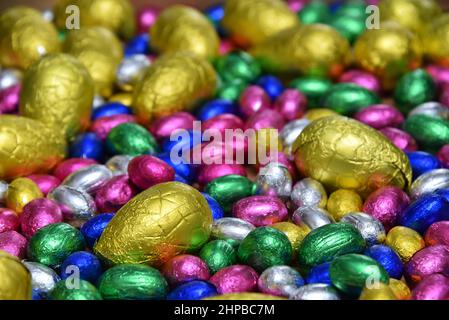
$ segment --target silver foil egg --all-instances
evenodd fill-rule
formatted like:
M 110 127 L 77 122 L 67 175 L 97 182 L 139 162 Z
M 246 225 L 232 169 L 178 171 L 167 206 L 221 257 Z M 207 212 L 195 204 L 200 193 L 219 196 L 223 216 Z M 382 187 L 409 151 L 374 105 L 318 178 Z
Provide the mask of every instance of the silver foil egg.
M 415 199 L 425 194 L 434 192 L 439 189 L 449 188 L 449 169 L 441 168 L 443 169 L 435 169 L 427 172 L 421 175 L 415 180 L 413 182 L 410 188 L 410 196 Z
M 20 83 L 22 79 L 22 74 L 19 70 L 7 68 L 8 69 L 2 69 L 0 72 L 0 91 Z
M 417 115 L 425 115 L 433 117 L 445 119 L 449 119 L 449 110 L 447 107 L 442 104 L 438 102 L 426 102 L 419 105 L 413 109 L 409 112 L 408 116 Z
M 292 189 L 292 178 L 290 173 L 287 168 L 283 165 L 277 162 L 271 162 L 265 166 L 260 168 L 256 178 L 256 183 L 264 195 L 276 196 L 285 200 L 289 199 Z
M 335 221 L 328 211 L 318 207 L 304 206 L 299 208 L 294 212 L 292 216 L 292 220 L 297 226 L 302 224 L 308 226 L 312 230 L 327 224 L 334 223 Z
M 135 54 L 128 57 L 124 58 L 117 68 L 116 75 L 117 83 L 119 87 L 123 90 L 128 91 L 132 91 L 136 82 L 138 81 L 145 71 L 151 64 L 149 60 L 146 55 L 142 54 Z
M 337 290 L 330 285 L 321 283 L 315 283 L 313 284 L 309 284 L 301 287 L 294 291 L 289 297 L 289 299 L 294 300 L 340 300 Z
M 292 150 L 292 146 L 296 139 L 303 130 L 310 122 L 310 120 L 306 119 L 298 119 L 289 122 L 284 126 L 280 133 L 280 136 L 282 144 L 286 153 L 287 154 L 291 154 Z
M 8 183 L 6 181 L 0 180 L 0 204 L 4 204 L 5 203 L 5 199 L 8 188 Z
M 130 161 L 134 158 L 134 156 L 126 155 L 116 155 L 109 159 L 105 164 L 113 174 L 115 176 L 120 175 L 127 174 L 128 170 L 128 165 Z
M 33 296 L 37 295 L 41 299 L 46 299 L 48 294 L 53 290 L 57 282 L 61 280 L 57 273 L 52 269 L 42 264 L 36 262 L 26 261 L 21 261 L 29 271 L 31 275 L 32 283 Z
M 274 266 L 270 267 L 263 271 L 258 280 L 258 287 L 261 292 L 268 294 L 279 296 L 288 296 L 305 283 L 301 276 L 299 272 L 289 266 Z
M 50 200 L 56 201 L 60 207 L 65 219 L 70 220 L 87 220 L 94 216 L 96 210 L 96 206 L 94 201 L 92 197 L 86 192 L 82 190 L 78 190 L 69 186 L 61 185 L 51 191 L 47 196 Z
M 293 187 L 291 195 L 291 199 L 295 205 L 300 206 L 315 206 L 323 208 L 327 207 L 326 206 L 328 197 L 326 191 L 320 182 L 311 178 L 304 178 L 296 183 Z
M 350 213 L 344 216 L 340 221 L 346 223 L 350 224 L 357 228 L 369 246 L 382 243 L 385 241 L 386 235 L 385 230 L 383 224 L 379 220 L 372 216 L 362 212 L 353 212 L 355 213 Z
M 112 172 L 108 167 L 104 165 L 95 164 L 80 169 L 72 173 L 67 177 L 63 180 L 62 184 L 79 190 L 83 190 L 90 194 L 94 193 L 100 188 L 106 184 L 113 176 Z
M 214 238 L 224 240 L 231 240 L 231 243 L 237 245 L 253 230 L 255 229 L 255 226 L 248 222 L 244 220 L 237 218 L 226 217 L 215 220 L 212 226 L 211 235 Z

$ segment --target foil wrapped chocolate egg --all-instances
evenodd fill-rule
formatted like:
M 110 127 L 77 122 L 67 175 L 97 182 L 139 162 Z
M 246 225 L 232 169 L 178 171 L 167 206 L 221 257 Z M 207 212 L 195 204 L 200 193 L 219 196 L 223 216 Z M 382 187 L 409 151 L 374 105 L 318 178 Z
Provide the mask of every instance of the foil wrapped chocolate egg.
M 261 292 L 278 296 L 288 296 L 292 292 L 298 288 L 304 285 L 304 281 L 299 272 L 289 266 L 274 266 L 265 270 L 260 276 L 258 280 L 258 287 Z
M 445 275 L 449 275 L 449 247 L 444 245 L 436 245 L 424 248 L 413 255 L 413 256 L 407 264 L 405 270 L 408 277 L 410 279 L 415 283 L 421 281 L 425 277 L 429 275 L 434 274 L 440 273 Z
M 353 212 L 355 213 L 350 213 L 344 216 L 340 221 L 351 224 L 357 228 L 366 242 L 368 246 L 384 242 L 386 235 L 385 230 L 381 222 L 377 219 L 372 216 L 362 212 Z
M 429 25 L 427 29 L 423 38 L 424 46 L 426 50 L 425 53 L 428 59 L 434 63 L 447 67 L 449 66 L 449 48 L 448 41 L 449 19 L 449 14 L 446 13 L 434 19 Z
M 36 199 L 44 197 L 42 193 L 38 187 L 31 179 L 27 178 L 17 178 L 10 183 L 6 195 L 6 203 L 7 207 L 13 210 L 19 214 L 21 214 L 25 206 L 30 202 Z
M 305 226 L 308 228 L 312 229 L 312 230 L 327 224 L 334 223 L 334 219 L 329 212 L 321 208 L 313 206 L 301 206 L 294 212 L 292 216 L 292 220 L 296 225 L 301 226 Z
M 43 56 L 52 53 L 59 52 L 61 48 L 56 28 L 49 22 L 44 19 L 39 11 L 27 7 L 19 6 L 15 6 L 4 11 L 0 16 L 0 64 L 7 67 L 16 67 L 25 69 L 35 61 L 39 60 Z
M 359 194 L 351 190 L 339 189 L 330 194 L 327 204 L 327 209 L 336 221 L 340 221 L 343 217 L 350 213 L 355 212 L 361 211 L 363 202 Z
M 86 69 L 77 59 L 69 55 L 63 54 L 53 54 L 45 57 L 32 65 L 26 72 L 24 76 L 21 94 L 20 105 L 20 112 L 23 116 L 37 120 L 69 139 L 73 137 L 79 132 L 87 128 L 89 124 L 94 91 L 93 90 L 93 82 Z
M 445 119 L 448 120 L 449 118 L 449 109 L 443 104 L 438 102 L 432 101 L 428 102 L 426 102 L 419 105 L 411 110 L 408 114 L 409 116 L 416 115 L 425 115 L 437 118 Z
M 425 247 L 425 243 L 420 234 L 412 229 L 406 227 L 400 226 L 396 226 L 389 231 L 386 238 L 385 244 L 392 248 L 399 256 L 401 260 L 405 262 L 410 260 L 413 255 L 420 250 Z
M 310 122 L 309 120 L 305 119 L 296 119 L 298 120 L 293 120 L 289 122 L 284 126 L 280 132 L 280 136 L 284 149 L 284 150 L 287 154 L 291 154 L 292 145 L 296 139 L 303 130 Z
M 412 136 L 417 141 L 421 148 L 419 148 L 426 151 L 435 152 L 444 145 L 449 143 L 449 121 L 444 119 L 422 114 L 418 114 L 416 115 L 412 115 L 407 118 L 404 123 L 404 130 Z
M 116 73 L 117 83 L 120 88 L 125 91 L 132 91 L 134 87 L 137 82 L 142 76 L 146 69 L 151 63 L 149 59 L 145 55 L 141 54 L 137 54 L 124 58 L 117 68 Z
M 155 117 L 159 117 L 184 110 L 191 110 L 198 100 L 209 97 L 214 93 L 216 86 L 216 75 L 214 69 L 207 61 L 188 53 L 176 53 L 167 55 L 159 59 L 148 68 L 143 77 L 134 90 L 133 109 L 137 117 L 143 122 L 148 122 Z
M 32 295 L 31 275 L 27 268 L 15 257 L 4 251 L 0 251 L 0 300 L 30 300 Z
M 132 199 L 116 213 L 105 229 L 93 250 L 100 256 L 113 263 L 146 263 L 152 265 L 160 265 L 172 257 L 187 250 L 198 249 L 208 240 L 212 223 L 212 214 L 204 197 L 195 189 L 185 184 L 174 182 L 169 182 L 156 185 L 142 192 Z
M 294 204 L 300 207 L 305 206 L 316 206 L 321 208 L 325 208 L 327 203 L 328 198 L 326 191 L 320 182 L 310 178 L 304 178 L 295 184 L 290 197 Z
M 404 281 L 392 278 L 390 278 L 389 286 L 391 290 L 394 294 L 397 300 L 409 300 L 411 297 L 411 291 L 407 284 Z
M 70 220 L 85 220 L 89 219 L 93 217 L 96 211 L 96 207 L 94 199 L 85 191 L 81 189 L 76 189 L 72 187 L 64 185 L 61 185 L 53 190 L 47 195 L 48 199 L 52 200 L 58 204 L 65 219 Z
M 449 188 L 449 169 L 442 168 L 440 169 L 435 169 L 427 172 L 421 175 L 416 179 L 413 182 L 410 188 L 410 196 L 415 199 L 429 193 L 431 193 L 439 189 Z
M 292 246 L 293 252 L 293 257 L 295 257 L 298 248 L 300 244 L 305 237 L 310 231 L 309 227 L 305 225 L 301 225 L 299 226 L 293 223 L 289 222 L 279 222 L 272 225 L 271 227 L 278 230 L 282 232 L 286 235 L 290 242 Z
M 412 171 L 408 159 L 405 154 L 396 147 L 377 131 L 357 121 L 348 118 L 337 116 L 320 118 L 307 126 L 297 139 L 294 145 L 296 165 L 302 174 L 310 177 L 320 182 L 326 187 L 332 189 L 352 189 L 363 196 L 385 185 L 393 185 L 404 189 L 410 185 L 412 178 Z
M 265 166 L 260 169 L 258 174 L 256 177 L 256 185 L 260 188 L 262 193 L 267 195 L 274 196 L 278 197 L 285 200 L 289 198 L 291 193 L 292 187 L 292 178 L 287 167 L 277 162 L 270 162 Z
M 223 217 L 213 222 L 211 234 L 213 238 L 225 240 L 230 243 L 234 245 L 238 246 L 243 239 L 253 230 L 255 229 L 255 226 L 248 222 L 244 220 L 237 218 L 227 217 Z
M 308 284 L 299 288 L 292 293 L 289 297 L 290 300 L 341 300 L 338 291 L 332 286 L 328 284 L 320 283 L 314 283 L 312 284 Z
M 389 285 L 388 285 L 384 283 L 378 283 L 378 284 L 371 286 L 366 286 L 363 288 L 358 300 L 397 300 L 397 297 L 394 292 Z
M 90 194 L 94 193 L 104 186 L 113 176 L 111 170 L 104 165 L 99 165 L 95 164 L 81 169 L 74 172 L 64 179 L 61 185 L 65 185 L 74 188 L 78 190 L 82 190 Z
M 26 261 L 22 262 L 31 274 L 31 280 L 33 296 L 34 300 L 46 299 L 49 293 L 54 289 L 56 284 L 60 279 L 60 278 L 56 272 L 50 268 L 42 264 L 36 262 Z

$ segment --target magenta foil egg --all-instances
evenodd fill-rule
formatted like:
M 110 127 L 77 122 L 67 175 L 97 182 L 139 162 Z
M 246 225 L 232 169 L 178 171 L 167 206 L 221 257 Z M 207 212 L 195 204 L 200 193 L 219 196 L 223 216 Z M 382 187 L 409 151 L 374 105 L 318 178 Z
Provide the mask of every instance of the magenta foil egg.
M 445 145 L 440 148 L 440 149 L 436 154 L 436 155 L 438 159 L 441 163 L 443 167 L 448 168 L 449 168 L 449 145 Z
M 257 130 L 267 128 L 273 128 L 279 130 L 281 130 L 285 124 L 284 118 L 282 116 L 278 111 L 270 109 L 265 109 L 257 112 L 250 117 L 247 121 L 245 125 L 245 129 L 252 129 Z
M 150 130 L 156 139 L 161 139 L 169 137 L 174 132 L 179 129 L 190 130 L 193 128 L 193 122 L 197 119 L 189 113 L 185 112 L 178 112 L 171 115 L 160 118 L 154 121 L 151 125 Z
M 219 51 L 220 55 L 224 55 L 230 52 L 234 49 L 233 43 L 230 40 L 226 39 L 221 39 L 220 42 L 219 47 Z
M 444 245 L 449 246 L 449 221 L 440 221 L 432 224 L 427 230 L 425 236 L 425 241 L 427 245 L 433 245 L 440 244 Z
M 445 275 L 449 275 L 449 247 L 444 245 L 436 245 L 432 246 L 426 247 L 414 254 L 410 260 L 407 264 L 405 269 L 408 277 L 410 279 L 414 282 L 419 282 L 425 277 L 432 274 L 440 273 Z
M 293 89 L 286 89 L 276 100 L 274 104 L 274 109 L 278 111 L 282 115 L 284 119 L 288 121 L 300 118 L 304 115 L 307 105 L 307 99 L 302 93 L 297 90 Z
M 115 115 L 104 117 L 99 118 L 92 123 L 91 127 L 91 131 L 95 133 L 100 139 L 105 140 L 112 129 L 121 124 L 131 122 L 135 123 L 136 119 L 133 115 L 123 114 L 118 114 L 120 115 Z
M 234 265 L 222 269 L 217 272 L 210 278 L 210 282 L 216 286 L 218 294 L 234 293 L 245 292 L 249 292 L 256 291 L 257 287 L 258 274 L 254 269 L 248 266 L 244 265 Z
M 443 275 L 439 274 L 433 274 L 426 277 L 420 282 L 417 285 L 412 292 L 412 300 L 449 300 L 449 279 Z
M 310 0 L 287 0 L 287 3 L 291 11 L 295 12 L 299 12 L 309 1 Z
M 228 175 L 235 175 L 246 176 L 246 171 L 244 166 L 240 164 L 212 164 L 210 165 L 204 165 L 199 168 L 198 175 L 198 183 L 203 186 L 207 184 L 213 180 L 220 177 Z
M 0 249 L 9 253 L 17 257 L 22 259 L 26 256 L 27 240 L 24 236 L 17 232 L 12 230 L 13 231 L 6 231 L 0 234 Z
M 415 151 L 418 149 L 417 144 L 414 138 L 409 134 L 408 133 L 396 128 L 388 127 L 386 127 L 379 130 L 385 136 L 397 147 L 403 151 Z
M 445 83 L 442 88 L 441 91 L 440 95 L 439 100 L 443 105 L 448 106 L 449 106 L 449 84 L 447 83 Z
M 207 130 L 215 130 L 221 133 L 223 140 L 225 137 L 226 129 L 232 130 L 243 129 L 244 125 L 243 121 L 235 115 L 231 114 L 226 114 L 226 113 L 211 118 L 206 121 L 202 123 L 201 128 L 204 133 L 206 129 Z M 233 134 L 233 131 L 229 131 L 230 134 Z
M 12 210 L 5 208 L 0 208 L 0 233 L 2 233 L 8 231 L 13 231 L 18 229 L 20 222 L 18 215 Z
M 261 110 L 269 108 L 271 106 L 271 102 L 269 97 L 266 92 L 262 88 L 258 86 L 253 85 L 249 86 L 245 89 L 240 97 L 240 111 L 245 117 L 249 117 Z
M 52 175 L 42 174 L 36 174 L 26 177 L 28 178 L 35 182 L 44 195 L 46 195 L 50 192 L 55 188 L 61 184 L 61 181 L 56 177 Z
M 426 69 L 426 70 L 431 76 L 439 88 L 441 88 L 447 84 L 449 84 L 449 68 L 447 68 L 435 65 L 429 65 Z
M 361 110 L 355 114 L 354 118 L 359 121 L 374 128 L 379 129 L 387 127 L 396 127 L 400 126 L 404 122 L 404 118 L 401 112 L 396 108 L 390 105 L 380 104 L 370 106 Z
M 0 91 L 0 114 L 10 113 L 14 113 L 17 112 L 20 96 L 21 85 L 17 84 Z
M 179 285 L 185 282 L 196 280 L 202 280 L 207 281 L 210 277 L 209 269 L 205 262 L 200 258 L 196 256 L 187 254 L 183 254 L 174 257 L 164 264 L 162 268 L 162 272 L 164 276 L 170 285 L 174 287 Z
M 398 218 L 405 209 L 410 203 L 410 198 L 404 191 L 397 187 L 392 186 L 388 186 L 379 189 L 370 194 L 366 200 L 363 207 L 363 212 L 371 215 L 379 220 L 387 231 L 395 225 Z
M 132 184 L 127 175 L 120 175 L 115 177 L 110 180 L 101 188 L 97 192 L 95 196 L 95 201 L 97 208 L 98 212 L 102 213 L 113 212 L 117 211 L 133 197 L 138 193 L 134 185 Z
M 278 222 L 285 221 L 288 217 L 288 211 L 281 199 L 273 196 L 256 195 L 239 200 L 233 205 L 232 212 L 234 217 L 247 221 L 257 227 L 264 226 L 269 226 Z
M 147 33 L 151 27 L 155 22 L 159 14 L 159 9 L 155 7 L 151 6 L 146 6 L 143 8 L 138 12 L 137 19 L 138 32 L 141 33 Z
M 238 138 L 234 137 L 231 141 L 218 141 L 206 142 L 199 145 L 202 149 L 193 148 L 195 157 L 199 154 L 200 161 L 195 161 L 192 163 L 205 165 L 216 164 L 236 164 L 234 163 L 242 164 L 248 155 L 248 140 L 243 138 L 244 137 Z
M 153 156 L 147 155 L 144 155 L 133 158 L 135 159 L 131 160 L 128 166 L 128 171 L 129 179 L 138 187 L 143 190 L 157 184 L 174 180 L 175 174 L 174 169 L 164 161 L 157 158 Z
M 55 177 L 62 181 L 69 175 L 74 172 L 82 168 L 89 166 L 93 164 L 97 164 L 96 160 L 91 159 L 77 158 L 70 158 L 60 163 L 55 169 L 53 173 Z
M 365 88 L 378 94 L 381 90 L 381 85 L 378 78 L 373 75 L 367 72 L 359 70 L 348 70 L 339 77 L 339 82 L 349 83 L 353 83 L 357 85 Z
M 43 198 L 39 198 L 41 199 L 36 199 L 30 202 L 23 208 L 23 212 L 21 216 L 21 229 L 24 236 L 28 238 L 32 237 L 36 231 L 50 224 L 62 222 L 63 220 L 63 216 L 60 208 L 57 203 L 51 200 Z

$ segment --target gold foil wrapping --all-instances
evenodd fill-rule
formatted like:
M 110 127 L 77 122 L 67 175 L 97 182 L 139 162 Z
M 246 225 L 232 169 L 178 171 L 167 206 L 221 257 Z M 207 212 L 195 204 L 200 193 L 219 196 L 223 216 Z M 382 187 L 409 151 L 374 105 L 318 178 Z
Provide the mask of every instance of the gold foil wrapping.
M 386 238 L 385 244 L 392 248 L 399 256 L 404 262 L 409 261 L 414 254 L 420 250 L 425 247 L 425 243 L 422 237 L 414 230 L 406 227 L 400 226 L 396 226 L 389 231 Z
M 446 67 L 449 67 L 449 14 L 444 14 L 433 21 L 429 26 L 426 34 L 423 38 L 425 48 L 427 57 L 433 62 Z
M 4 251 L 0 250 L 0 300 L 31 300 L 32 296 L 32 291 L 31 276 L 27 268 L 15 257 Z
M 29 178 L 22 177 L 14 180 L 9 184 L 5 199 L 7 207 L 13 210 L 18 214 L 22 213 L 24 206 L 33 200 L 44 197 L 43 193 L 41 191 L 37 185 Z

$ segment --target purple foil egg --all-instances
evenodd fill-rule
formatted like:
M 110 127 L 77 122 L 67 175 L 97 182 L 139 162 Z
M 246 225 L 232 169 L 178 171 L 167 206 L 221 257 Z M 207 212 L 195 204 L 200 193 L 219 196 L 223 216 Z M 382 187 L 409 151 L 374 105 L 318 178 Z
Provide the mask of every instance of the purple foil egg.
M 437 157 L 443 167 L 448 168 L 449 168 L 449 145 L 445 145 L 440 148 L 440 149 L 436 154 Z
M 91 127 L 91 131 L 95 133 L 100 139 L 105 140 L 112 129 L 121 124 L 131 122 L 135 124 L 136 120 L 135 116 L 126 114 L 118 114 L 120 115 L 115 115 L 104 117 L 99 118 L 92 123 Z
M 174 257 L 164 264 L 162 268 L 162 272 L 164 276 L 170 285 L 174 287 L 186 282 L 196 280 L 202 280 L 206 281 L 209 280 L 210 276 L 209 270 L 207 264 L 200 258 L 196 256 L 187 254 L 183 254 Z
M 258 86 L 253 85 L 249 86 L 245 89 L 240 97 L 240 110 L 242 114 L 246 117 L 250 117 L 258 111 L 270 108 L 271 104 L 270 98 L 267 94 L 262 88 Z
M 427 230 L 425 236 L 425 241 L 427 245 L 435 245 L 440 244 L 444 245 L 449 246 L 449 221 L 440 221 L 432 224 Z
M 247 121 L 245 125 L 245 129 L 253 129 L 257 130 L 267 128 L 273 128 L 279 130 L 281 130 L 285 124 L 284 119 L 280 112 L 270 109 L 265 109 L 257 112 L 250 117 Z
M 42 192 L 45 196 L 55 188 L 61 184 L 61 181 L 56 177 L 52 175 L 42 174 L 34 174 L 26 177 L 28 178 L 35 182 L 38 187 Z
M 447 68 L 435 65 L 431 65 L 426 68 L 426 70 L 431 76 L 439 88 L 441 88 L 447 84 L 449 84 L 449 68 Z
M 137 28 L 139 33 L 147 33 L 152 25 L 154 24 L 159 14 L 159 9 L 155 7 L 151 6 L 145 6 L 145 7 L 141 9 L 138 13 L 137 18 Z
M 32 237 L 36 231 L 50 224 L 56 223 L 63 222 L 63 216 L 60 208 L 57 203 L 51 200 L 43 198 L 39 198 L 41 199 L 36 199 L 30 202 L 23 208 L 23 212 L 21 216 L 21 229 L 24 236 L 28 238 Z
M 89 166 L 93 164 L 97 164 L 96 160 L 91 159 L 77 158 L 70 158 L 58 164 L 53 173 L 55 177 L 62 181 L 68 176 L 72 173 L 82 168 Z
M 412 300 L 449 300 L 449 279 L 443 275 L 439 274 L 433 274 L 426 277 L 419 283 L 417 285 L 412 292 Z
M 415 139 L 409 134 L 408 133 L 396 128 L 388 127 L 386 127 L 379 130 L 384 135 L 397 147 L 403 151 L 417 151 L 418 148 Z
M 240 118 L 235 115 L 231 114 L 226 114 L 226 113 L 211 118 L 204 122 L 202 124 L 201 128 L 203 132 L 206 130 L 216 130 L 220 132 L 223 138 L 225 138 L 225 129 L 235 130 L 244 128 L 244 123 Z
M 95 202 L 99 213 L 115 212 L 117 211 L 132 198 L 138 193 L 134 185 L 132 184 L 127 175 L 120 175 L 115 177 L 110 180 L 101 188 L 97 192 L 95 198 Z
M 393 106 L 382 104 L 370 106 L 361 110 L 355 114 L 354 118 L 359 121 L 374 128 L 379 129 L 387 127 L 397 127 L 401 125 L 404 120 L 402 113 Z
M 444 245 L 436 245 L 434 246 L 426 247 L 414 254 L 406 266 L 406 273 L 409 279 L 410 279 L 414 282 L 419 282 L 425 277 L 429 275 L 439 273 L 449 276 L 449 247 Z
M 217 272 L 210 278 L 210 282 L 215 285 L 219 294 L 233 293 L 244 292 L 249 292 L 256 291 L 257 287 L 258 275 L 256 271 L 252 268 L 248 266 L 244 265 L 234 265 L 222 269 Z
M 307 98 L 302 93 L 297 90 L 293 89 L 286 89 L 276 100 L 274 104 L 274 109 L 278 111 L 282 115 L 285 120 L 289 121 L 300 118 L 304 115 L 307 107 Z
M 244 166 L 239 164 L 212 164 L 210 165 L 204 165 L 200 167 L 198 174 L 198 183 L 203 186 L 207 185 L 208 183 L 217 178 L 227 175 L 235 175 L 246 176 L 246 171 Z
M 171 136 L 172 133 L 179 129 L 189 130 L 193 129 L 193 122 L 197 119 L 189 113 L 185 112 L 177 112 L 177 113 L 157 119 L 151 124 L 150 129 L 151 133 L 153 134 L 155 138 L 160 140 Z
M 241 199 L 233 205 L 232 212 L 234 217 L 247 221 L 257 227 L 264 226 L 269 226 L 278 222 L 285 221 L 288 217 L 288 211 L 281 199 L 273 196 L 265 196 L 253 196 Z
M 133 158 L 135 159 L 131 160 L 128 166 L 128 171 L 129 179 L 138 187 L 143 190 L 157 184 L 174 180 L 175 172 L 173 168 L 164 161 L 157 158 L 153 156 L 147 155 L 144 155 Z
M 17 214 L 12 210 L 5 208 L 0 208 L 0 233 L 2 233 L 8 231 L 13 231 L 18 229 L 20 222 L 20 220 Z
M 17 112 L 20 96 L 21 85 L 17 84 L 0 91 L 0 114 L 11 113 L 15 113 Z
M 378 94 L 379 94 L 381 90 L 381 86 L 380 82 L 377 77 L 367 72 L 359 70 L 348 70 L 339 77 L 339 82 L 349 83 L 353 83 L 365 88 Z
M 387 231 L 396 225 L 397 219 L 410 203 L 410 198 L 404 191 L 397 187 L 389 186 L 378 189 L 370 194 L 365 201 L 363 208 L 363 212 L 371 215 L 379 220 Z
M 27 239 L 19 233 L 15 231 L 6 231 L 0 234 L 0 249 L 9 253 L 21 259 L 26 256 Z

